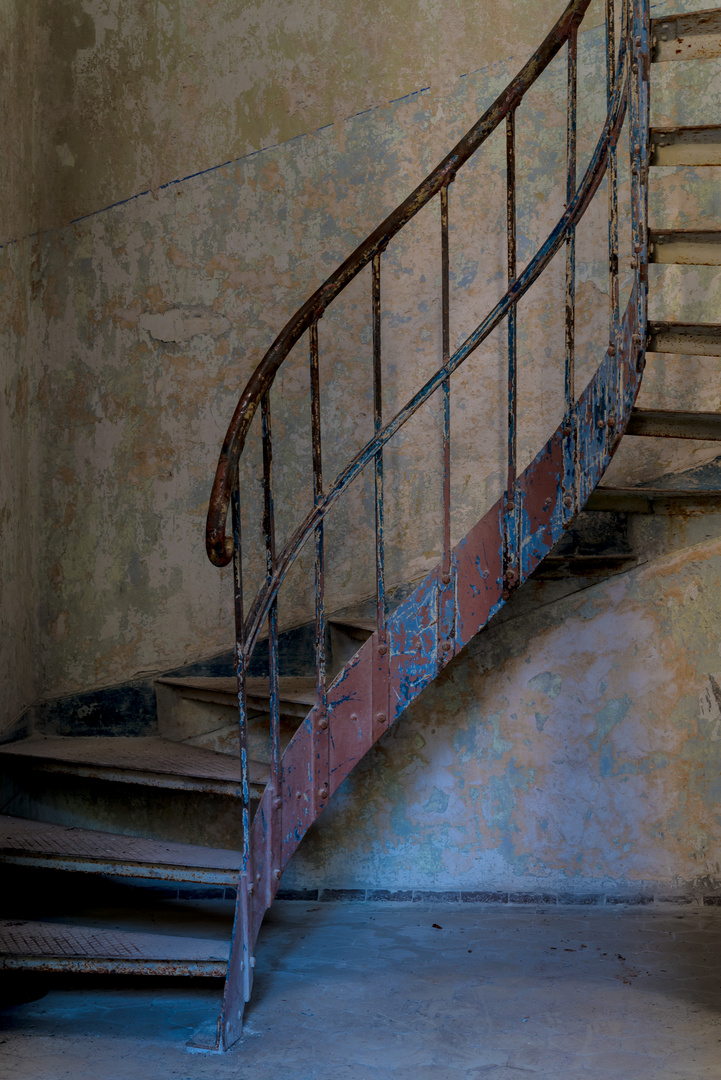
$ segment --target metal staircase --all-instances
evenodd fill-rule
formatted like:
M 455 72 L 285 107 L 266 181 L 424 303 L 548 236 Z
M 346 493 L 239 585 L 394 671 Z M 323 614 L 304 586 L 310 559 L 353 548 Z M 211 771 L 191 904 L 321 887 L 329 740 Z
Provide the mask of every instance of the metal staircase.
M 614 490 L 595 489 L 624 434 L 720 439 L 721 424 L 716 414 L 683 414 L 634 408 L 648 350 L 716 356 L 721 342 L 721 325 L 647 321 L 648 261 L 720 264 L 717 231 L 647 230 L 649 166 L 721 164 L 721 127 L 652 129 L 649 124 L 649 64 L 721 55 L 719 11 L 651 21 L 647 0 L 624 0 L 622 11 L 606 0 L 606 118 L 583 176 L 577 176 L 578 32 L 591 0 L 573 0 L 525 67 L 447 156 L 321 286 L 283 329 L 243 390 L 223 445 L 208 510 L 207 551 L 213 564 L 235 568 L 236 678 L 168 678 L 160 681 L 159 695 L 173 695 L 165 737 L 153 739 L 30 739 L 0 747 L 0 765 L 27 771 L 1 820 L 0 862 L 86 873 L 238 885 L 231 945 L 146 934 L 125 942 L 123 935 L 35 921 L 0 923 L 1 965 L 10 969 L 226 974 L 223 1008 L 214 1037 L 223 1049 L 237 1042 L 252 989 L 255 944 L 264 915 L 276 895 L 283 872 L 305 834 L 347 775 L 404 710 L 490 620 L 555 548 L 586 503 L 613 509 Z M 382 317 L 385 248 L 424 207 L 436 200 L 440 210 L 442 348 L 435 371 L 420 390 L 390 417 L 383 414 Z M 494 330 L 505 326 L 508 377 L 506 481 L 495 503 L 457 544 L 451 544 L 451 377 Z M 436 394 L 441 401 L 443 547 L 437 566 L 390 605 L 384 549 L 384 450 L 396 434 Z M 505 137 L 507 284 L 502 297 L 455 350 L 451 350 L 449 228 L 453 218 L 452 184 L 467 162 L 499 128 Z M 237 823 L 237 850 L 180 841 L 168 832 L 145 839 L 124 834 L 109 811 L 96 829 L 70 829 L 58 820 L 42 823 L 42 805 L 22 801 L 41 775 L 221 799 Z M 366 266 L 371 269 L 373 435 L 331 481 L 323 474 L 319 323 L 335 300 Z M 566 203 L 560 219 L 531 259 L 519 269 L 516 194 L 516 112 L 530 88 L 558 55 L 567 72 Z M 565 353 L 558 362 L 564 373 L 563 420 L 526 468 L 519 467 L 518 304 L 559 253 L 565 258 Z M 271 388 L 282 366 L 299 341 L 307 350 L 311 393 L 312 505 L 283 546 L 276 543 Z M 375 499 L 375 617 L 327 615 L 325 599 L 325 518 L 365 469 L 373 476 Z M 608 198 L 608 339 L 599 343 L 596 372 L 580 393 L 576 387 L 576 227 L 595 198 Z M 312 679 L 280 678 L 278 601 L 292 566 L 307 543 L 315 550 L 315 674 Z M 265 575 L 257 595 L 247 598 L 241 539 L 249 530 L 239 463 L 251 444 L 256 413 L 261 428 Z M 619 139 L 628 131 L 630 235 L 622 237 L 619 224 Z M 181 713 L 189 700 L 221 711 L 227 719 L 187 739 Z M 624 239 L 630 243 L 632 278 L 623 307 L 619 254 Z M 267 648 L 269 677 L 263 682 L 248 674 L 259 643 Z M 626 550 L 613 554 L 620 566 L 629 561 Z M 226 716 L 238 708 L 237 728 Z

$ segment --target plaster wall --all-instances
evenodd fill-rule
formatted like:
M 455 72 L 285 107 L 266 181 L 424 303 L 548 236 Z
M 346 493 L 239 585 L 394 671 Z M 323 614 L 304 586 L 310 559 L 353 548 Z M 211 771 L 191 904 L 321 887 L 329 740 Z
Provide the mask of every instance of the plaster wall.
M 178 7 L 85 1 L 60 26 L 56 5 L 19 6 L 4 18 L 21 47 L 14 68 L 40 72 L 34 93 L 16 94 L 9 114 L 36 138 L 18 146 L 9 177 L 14 215 L 3 222 L 5 239 L 40 231 L 0 252 L 6 304 L 3 462 L 6 492 L 2 639 L 8 721 L 30 700 L 123 681 L 221 650 L 232 641 L 229 577 L 206 562 L 201 533 L 216 453 L 241 387 L 286 318 L 432 166 L 505 85 L 557 14 L 533 3 L 489 7 L 418 4 L 414 29 L 428 48 L 411 47 L 397 8 L 364 8 L 342 18 L 332 4 L 283 7 L 187 3 Z M 711 520 L 712 537 L 677 537 L 683 552 L 481 636 L 400 722 L 343 790 L 289 872 L 297 882 L 421 885 L 622 880 L 692 881 L 716 873 L 713 702 L 714 644 L 701 647 L 697 622 L 715 643 L 713 598 L 719 530 Z M 401 405 L 437 364 L 440 341 L 438 216 L 430 207 L 384 257 L 384 341 L 388 411 Z M 457 344 L 502 293 L 505 255 L 503 141 L 496 138 L 451 190 L 452 331 Z M 498 334 L 453 378 L 453 540 L 458 539 L 499 493 L 503 474 L 504 351 Z M 406 582 L 436 561 L 440 548 L 440 427 L 434 402 L 387 453 L 389 578 Z M 361 280 L 321 323 L 326 476 L 333 474 L 371 432 L 369 282 Z M 537 85 L 519 118 L 519 257 L 526 260 L 556 221 L 563 202 L 565 71 L 561 62 Z M 521 460 L 527 462 L 561 417 L 563 267 L 559 259 L 521 308 Z M 273 392 L 278 528 L 286 536 L 311 497 L 298 481 L 310 458 L 304 343 Z M 372 492 L 361 481 L 329 523 L 329 607 L 366 596 L 372 583 Z M 589 377 L 605 343 L 605 201 L 601 194 L 578 234 L 579 384 Z M 719 408 L 721 383 L 700 360 L 651 357 L 643 393 L 656 407 Z M 714 461 L 715 445 L 626 440 L 606 482 L 643 484 Z M 653 199 L 659 226 L 668 212 L 694 215 L 707 227 L 719 208 L 715 178 L 667 170 Z M 596 16 L 581 42 L 581 162 L 588 154 L 604 112 Z M 304 621 L 310 610 L 310 565 L 304 559 L 282 600 L 285 625 Z M 666 287 L 666 300 L 698 315 L 714 288 L 687 275 Z M 257 441 L 242 480 L 249 508 L 259 507 Z M 714 75 L 692 85 L 694 101 L 715 100 Z M 248 515 L 247 548 L 258 553 L 260 537 Z M 259 580 L 260 561 L 250 555 L 249 580 Z M 673 82 L 663 108 L 673 114 Z M 513 44 L 495 27 L 513 28 Z
M 339 0 L 211 0 L 65 0 L 38 0 L 30 5 L 9 1 L 3 6 L 27 26 L 27 64 L 18 86 L 33 80 L 34 137 L 42 154 L 42 167 L 25 176 L 32 205 L 2 240 L 58 225 L 144 191 L 280 143 L 429 86 L 441 92 L 453 86 L 461 75 L 512 56 L 518 66 L 526 60 L 563 9 L 562 3 L 543 4 L 535 0 L 506 0 L 501 4 L 442 3 L 438 0 L 370 0 L 352 7 Z M 601 6 L 586 21 L 587 26 L 599 24 Z
M 34 407 L 34 358 L 32 347 L 30 282 L 32 277 L 32 243 L 25 239 L 0 253 L 0 703 L 0 730 L 17 719 L 39 693 L 35 652 L 36 641 L 33 596 L 35 517 L 38 495 L 36 471 L 37 413 Z M 4 238 L 29 219 L 29 195 L 27 178 L 33 171 L 32 98 L 27 85 L 30 21 L 28 5 L 5 4 L 0 7 L 0 91 L 4 105 L 0 112 L 0 141 L 4 148 L 0 230 Z
M 40 233 L 32 240 L 33 284 L 18 276 L 10 244 L 3 249 L 6 272 L 28 305 L 27 328 L 11 329 L 10 349 L 33 347 L 33 448 L 38 470 L 35 597 L 38 691 L 44 697 L 115 683 L 226 647 L 232 638 L 228 578 L 206 564 L 201 532 L 214 460 L 239 390 L 284 321 L 357 242 L 412 188 L 503 88 L 520 63 L 517 56 L 386 105 L 193 177 L 150 191 L 74 223 Z M 387 412 L 398 408 L 435 368 L 440 350 L 440 257 L 438 207 L 426 209 L 384 256 L 384 351 Z M 453 344 L 458 343 L 501 294 L 504 271 L 504 150 L 501 136 L 493 138 L 452 190 Z M 437 559 L 441 541 L 439 403 L 433 400 L 389 447 L 386 464 L 388 577 L 391 584 L 419 576 Z M 496 497 L 502 483 L 504 351 L 500 332 L 453 379 L 454 540 L 459 538 Z M 326 477 L 332 477 L 370 434 L 370 305 L 367 273 L 323 320 L 321 332 Z M 526 260 L 549 231 L 562 207 L 565 75 L 561 61 L 539 81 L 518 124 L 520 259 Z M 521 322 L 522 460 L 527 461 L 558 422 L 562 405 L 560 364 L 549 379 L 548 358 L 561 355 L 562 264 L 558 262 L 524 303 Z M 95 101 L 101 126 L 103 95 L 87 82 L 87 51 L 121 37 L 145 72 L 148 51 L 170 65 L 172 46 L 134 37 L 122 19 L 111 35 L 106 16 L 87 3 L 54 35 L 52 9 L 39 6 L 29 32 L 33 48 L 53 42 L 65 67 L 56 97 L 80 132 L 88 103 Z M 282 540 L 309 505 L 308 384 L 303 342 L 274 391 L 278 532 Z M 328 608 L 362 598 L 373 588 L 372 495 L 364 478 L 328 522 Z M 605 232 L 605 209 L 601 199 L 579 233 L 579 376 L 583 382 L 597 361 L 595 341 L 605 316 L 605 270 L 594 252 Z M 600 35 L 592 30 L 582 36 L 581 156 L 588 155 L 603 114 L 603 101 L 593 92 L 602 56 Z M 260 577 L 258 457 L 251 452 L 244 477 L 250 585 Z M 311 603 L 310 565 L 306 556 L 282 599 L 285 625 L 307 620 Z M 42 104 L 47 73 L 42 69 L 32 115 L 41 151 L 32 146 L 31 177 L 53 156 Z M 85 208 L 79 194 L 88 172 L 73 152 L 66 162 L 79 201 L 69 204 L 60 181 L 52 187 L 61 219 Z M 45 199 L 35 188 L 26 214 L 42 223 Z M 83 142 L 104 163 L 103 134 Z M 350 89 L 368 76 L 366 70 L 349 65 Z M 139 148 L 155 142 L 148 126 L 134 134 Z M 124 71 L 116 56 L 108 71 Z M 156 93 L 166 85 L 156 73 Z

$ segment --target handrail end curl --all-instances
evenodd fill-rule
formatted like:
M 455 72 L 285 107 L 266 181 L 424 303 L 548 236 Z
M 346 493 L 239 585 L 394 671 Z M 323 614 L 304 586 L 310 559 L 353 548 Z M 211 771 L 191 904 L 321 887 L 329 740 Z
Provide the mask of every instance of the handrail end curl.
M 207 555 L 211 563 L 219 568 L 229 565 L 234 556 L 234 537 L 226 535 L 227 516 L 230 502 L 230 489 L 226 455 L 223 455 L 217 467 L 207 513 L 205 542 Z
M 218 530 L 209 528 L 206 533 L 206 552 L 211 563 L 218 568 L 223 568 L 231 563 L 234 553 L 234 545 L 233 538 L 225 536 L 224 530 Z

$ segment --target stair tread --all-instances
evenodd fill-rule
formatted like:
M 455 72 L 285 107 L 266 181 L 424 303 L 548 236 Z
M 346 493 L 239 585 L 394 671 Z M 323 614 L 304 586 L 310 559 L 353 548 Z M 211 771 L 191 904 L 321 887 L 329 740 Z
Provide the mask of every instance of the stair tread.
M 650 162 L 651 166 L 676 166 L 683 165 L 700 166 L 721 164 L 721 125 L 682 125 L 670 127 L 651 127 L 650 132 L 650 143 L 652 147 Z
M 226 965 L 229 954 L 229 943 L 223 940 L 114 929 L 49 921 L 0 919 L 0 967 L 4 959 L 15 958 L 55 959 L 68 962 L 74 959 L 133 963 L 140 961 L 165 961 L 180 963 L 214 962 L 219 965 Z
M 235 676 L 217 676 L 211 677 L 195 676 L 193 677 L 165 677 L 155 680 L 164 685 L 174 686 L 180 689 L 194 689 L 218 693 L 231 696 L 234 702 L 237 696 L 237 684 Z M 306 705 L 310 708 L 316 703 L 316 677 L 279 677 L 279 695 L 281 700 Z M 264 678 L 248 678 L 245 683 L 248 697 L 269 700 L 269 681 Z
M 0 746 L 0 756 L 17 756 L 55 763 L 127 771 L 131 773 L 149 773 L 214 781 L 222 781 L 239 785 L 240 781 L 237 757 L 155 736 L 129 737 L 68 737 L 56 736 L 44 738 L 34 737 Z M 256 769 L 251 771 L 251 782 L 260 783 L 267 774 L 267 765 L 250 762 Z M 254 770 L 259 779 L 253 776 Z
M 677 321 L 654 321 L 648 323 L 648 351 L 670 353 L 681 355 L 705 355 L 714 356 L 721 355 L 721 324 L 713 323 L 689 323 Z
M 0 862 L 9 855 L 23 853 L 40 856 L 75 857 L 103 862 L 114 861 L 129 863 L 162 865 L 180 868 L 194 868 L 239 871 L 241 854 L 232 850 L 156 840 L 63 825 L 4 815 L 0 815 Z
M 680 265 L 721 265 L 721 229 L 654 229 L 649 231 L 650 252 L 649 257 L 651 262 Z
M 641 513 L 651 513 L 655 502 L 668 503 L 680 502 L 682 504 L 699 505 L 721 505 L 721 490 L 698 488 L 650 488 L 634 487 L 626 488 L 598 485 L 591 494 L 584 509 L 588 511 L 617 511 Z
M 680 438 L 704 440 L 721 440 L 721 413 L 709 412 L 696 412 L 634 408 L 626 431 L 627 435 Z
M 721 54 L 721 8 L 658 17 L 651 20 L 651 32 L 656 41 L 652 48 L 651 57 L 653 62 L 693 60 L 710 58 Z

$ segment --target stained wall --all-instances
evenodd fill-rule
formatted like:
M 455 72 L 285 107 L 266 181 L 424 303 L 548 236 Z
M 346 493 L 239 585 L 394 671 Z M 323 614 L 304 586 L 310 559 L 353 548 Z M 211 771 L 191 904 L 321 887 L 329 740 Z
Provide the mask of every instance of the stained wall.
M 0 729 L 17 719 L 40 691 L 35 652 L 36 641 L 33 596 L 36 512 L 38 493 L 36 469 L 37 449 L 37 412 L 34 407 L 35 375 L 31 305 L 33 243 L 27 238 L 0 253 L 0 703 Z M 31 19 L 26 5 L 1 5 L 0 10 L 0 88 L 4 105 L 0 113 L 0 140 L 5 148 L 0 203 L 2 234 L 5 239 L 23 231 L 31 219 L 30 194 L 26 178 L 33 173 L 32 100 L 26 80 L 31 41 Z
M 223 431 L 245 380 L 287 317 L 432 166 L 506 84 L 558 12 L 533 2 L 497 6 L 419 4 L 407 29 L 408 6 L 267 5 L 123 3 L 82 0 L 60 21 L 56 4 L 6 5 L 2 12 L 16 91 L 3 118 L 11 134 L 0 264 L 3 286 L 3 591 L 0 609 L 4 726 L 31 701 L 120 682 L 217 652 L 232 641 L 229 576 L 208 565 L 201 540 L 210 481 Z M 429 887 L 653 881 L 690 883 L 717 874 L 716 720 L 718 523 L 712 514 L 697 531 L 671 531 L 647 565 L 482 634 L 417 703 L 347 783 L 289 871 L 289 882 Z M 385 409 L 398 408 L 436 365 L 440 342 L 438 212 L 431 207 L 384 257 Z M 452 333 L 457 344 L 503 291 L 504 143 L 496 138 L 451 190 Z M 454 541 L 484 512 L 503 484 L 503 343 L 497 335 L 458 373 L 452 386 Z M 432 404 L 387 452 L 389 580 L 398 584 L 426 571 L 440 548 L 440 432 L 438 407 Z M 362 279 L 321 323 L 326 476 L 331 476 L 371 433 L 369 283 Z M 519 257 L 526 260 L 557 219 L 563 200 L 565 73 L 561 63 L 538 84 L 519 120 Z M 560 419 L 563 267 L 559 259 L 521 310 L 521 456 L 528 460 Z M 278 383 L 273 402 L 279 535 L 286 536 L 311 497 L 300 478 L 309 459 L 307 369 L 302 347 Z M 369 595 L 372 575 L 372 491 L 361 481 L 329 523 L 329 607 Z M 604 192 L 578 237 L 579 382 L 591 375 L 605 334 Z M 626 440 L 605 483 L 650 484 L 714 463 L 713 444 Z M 704 361 L 651 356 L 643 392 L 648 406 L 718 409 L 721 385 Z M 719 211 L 717 175 L 667 170 L 652 197 L 656 224 L 707 222 Z M 581 41 L 581 165 L 587 157 L 604 111 L 597 11 Z M 715 302 L 716 278 L 660 272 L 663 303 L 696 317 Z M 690 86 L 694 102 L 716 100 L 716 74 L 667 73 L 659 115 L 675 117 Z M 303 622 L 311 611 L 310 564 L 302 559 L 281 611 L 286 625 Z M 258 510 L 260 462 L 256 451 L 242 477 L 247 505 Z M 259 536 L 249 514 L 247 574 L 259 579 Z

